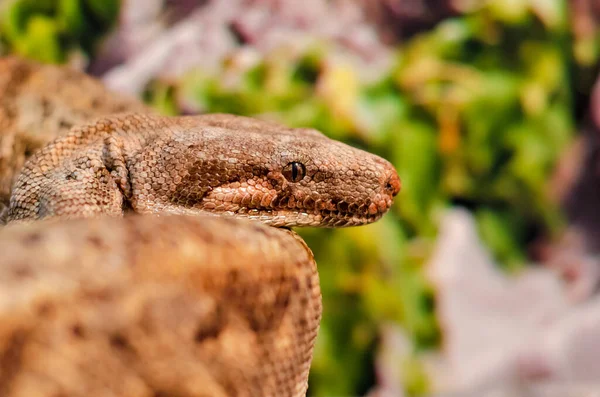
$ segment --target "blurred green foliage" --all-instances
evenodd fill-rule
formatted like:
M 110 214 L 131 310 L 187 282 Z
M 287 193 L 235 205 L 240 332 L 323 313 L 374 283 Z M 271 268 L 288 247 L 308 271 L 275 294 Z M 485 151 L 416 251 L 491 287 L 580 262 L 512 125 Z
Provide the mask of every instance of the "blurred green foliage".
M 175 94 L 191 98 L 206 112 L 226 112 L 278 119 L 290 125 L 316 127 L 332 137 L 390 159 L 398 169 L 404 186 L 390 215 L 372 226 L 342 230 L 310 230 L 300 232 L 314 251 L 320 271 L 325 309 L 310 379 L 310 393 L 317 396 L 361 395 L 375 382 L 373 355 L 382 323 L 393 322 L 402 324 L 415 343 L 417 351 L 437 346 L 440 335 L 435 319 L 434 293 L 421 272 L 436 238 L 436 224 L 442 210 L 453 205 L 465 206 L 475 214 L 482 238 L 494 253 L 500 265 L 514 271 L 525 264 L 527 244 L 536 233 L 553 234 L 562 227 L 562 215 L 547 194 L 549 178 L 558 157 L 573 137 L 572 86 L 569 75 L 572 57 L 562 1 L 554 1 L 555 8 L 548 11 L 543 19 L 526 7 L 508 11 L 494 2 L 470 14 L 443 21 L 434 29 L 416 36 L 398 47 L 394 66 L 377 82 L 365 84 L 350 62 L 327 56 L 331 49 L 322 43 L 300 56 L 278 52 L 267 56 L 258 64 L 241 71 L 236 63 L 227 64 L 217 76 L 196 71 L 188 76 Z M 404 381 L 412 395 L 423 393 L 428 387 L 416 365 L 404 371 Z
M 226 112 L 276 119 L 294 126 L 312 126 L 335 138 L 392 160 L 401 177 L 403 188 L 390 214 L 371 226 L 336 230 L 300 230 L 302 235 L 313 250 L 319 266 L 324 306 L 324 315 L 313 362 L 309 393 L 316 396 L 363 395 L 375 382 L 374 356 L 383 323 L 400 323 L 414 342 L 416 352 L 437 347 L 441 336 L 435 317 L 435 294 L 422 272 L 434 245 L 439 217 L 444 209 L 457 204 L 472 211 L 479 225 L 480 235 L 504 269 L 517 270 L 526 263 L 526 246 L 537 233 L 551 235 L 562 228 L 562 215 L 547 193 L 549 178 L 560 152 L 573 140 L 574 57 L 564 0 L 539 1 L 535 10 L 527 0 L 504 1 L 494 0 L 470 13 L 443 21 L 433 29 L 415 36 L 396 48 L 393 66 L 375 82 L 364 83 L 353 63 L 341 57 L 330 57 L 334 46 L 321 42 L 301 54 L 279 50 L 265 56 L 258 63 L 246 68 L 232 60 L 214 75 L 196 69 L 176 84 L 155 82 L 149 87 L 146 99 L 165 113 L 176 114 L 182 97 L 205 112 Z M 114 21 L 118 8 L 118 0 L 17 0 L 2 14 L 0 35 L 13 51 L 44 61 L 61 62 L 74 47 L 90 52 L 98 36 Z M 429 388 L 417 360 L 403 370 L 403 380 L 410 394 L 422 394 Z
M 89 54 L 94 50 L 94 46 L 99 37 L 106 32 L 114 23 L 118 14 L 120 4 L 120 0 L 10 0 L 2 5 L 0 17 L 0 39 L 10 51 L 29 58 L 44 62 L 53 63 L 65 62 L 70 51 L 79 50 Z

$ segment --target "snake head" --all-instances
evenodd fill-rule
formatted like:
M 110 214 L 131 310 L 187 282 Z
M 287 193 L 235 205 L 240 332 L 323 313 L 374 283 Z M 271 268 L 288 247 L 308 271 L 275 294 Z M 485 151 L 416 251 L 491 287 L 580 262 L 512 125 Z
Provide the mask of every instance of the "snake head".
M 331 139 L 314 129 L 290 128 L 274 123 L 238 116 L 214 114 L 181 118 L 180 127 L 167 140 L 159 142 L 161 150 L 154 150 L 155 155 L 165 157 L 152 164 L 163 164 L 171 174 L 174 185 L 158 186 L 159 192 L 152 192 L 153 201 L 164 201 L 161 212 L 173 207 L 173 212 L 209 212 L 249 218 L 277 227 L 309 226 L 332 227 L 360 225 L 376 221 L 391 208 L 393 197 L 400 191 L 400 179 L 392 164 L 380 157 Z M 173 153 L 185 153 L 181 156 L 172 156 Z

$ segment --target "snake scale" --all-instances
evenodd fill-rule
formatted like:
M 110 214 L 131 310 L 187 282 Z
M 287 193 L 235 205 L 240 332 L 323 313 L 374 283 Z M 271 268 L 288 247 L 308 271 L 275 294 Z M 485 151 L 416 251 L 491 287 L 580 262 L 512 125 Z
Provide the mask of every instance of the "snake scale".
M 93 78 L 65 67 L 41 65 L 11 57 L 0 59 L 0 208 L 6 226 L 0 230 L 0 396 L 133 396 L 298 396 L 306 394 L 308 373 L 321 315 L 321 298 L 316 264 L 309 248 L 289 227 L 302 226 L 333 227 L 361 225 L 378 220 L 390 207 L 401 186 L 398 176 L 389 161 L 330 139 L 314 129 L 292 129 L 276 123 L 223 114 L 173 117 L 159 116 L 134 99 L 111 93 Z

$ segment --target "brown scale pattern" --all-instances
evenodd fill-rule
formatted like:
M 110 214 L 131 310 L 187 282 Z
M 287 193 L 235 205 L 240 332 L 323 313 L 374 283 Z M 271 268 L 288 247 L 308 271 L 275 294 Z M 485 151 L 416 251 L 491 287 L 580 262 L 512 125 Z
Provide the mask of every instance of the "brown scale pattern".
M 98 81 L 78 71 L 69 68 L 50 65 L 41 65 L 14 57 L 0 57 L 0 214 L 8 202 L 11 187 L 26 159 L 33 153 L 51 140 L 66 133 L 75 125 L 89 120 L 95 117 L 127 111 L 146 112 L 146 107 L 136 100 L 122 95 L 115 95 L 109 91 Z
M 306 393 L 308 371 L 321 313 L 321 297 L 313 255 L 297 234 L 241 219 L 207 216 L 217 214 L 257 220 L 271 226 L 349 226 L 375 221 L 387 211 L 401 183 L 388 161 L 331 140 L 312 129 L 291 129 L 278 124 L 229 115 L 169 118 L 152 115 L 138 102 L 110 94 L 96 80 L 65 68 L 39 65 L 13 58 L 0 59 L 0 212 L 7 201 L 16 176 L 9 209 L 0 218 L 16 223 L 38 219 L 51 220 L 27 225 L 10 225 L 0 231 L 0 381 L 0 396 L 232 396 L 300 396 Z M 126 212 L 164 215 L 160 217 L 133 215 L 123 217 Z M 93 218 L 109 214 L 120 218 Z M 112 115 L 126 110 L 137 113 Z
M 291 129 L 278 124 L 238 116 L 219 114 L 170 118 L 147 114 L 126 114 L 102 118 L 74 129 L 66 135 L 51 142 L 26 163 L 14 187 L 8 213 L 8 221 L 61 217 L 89 217 L 99 214 L 119 215 L 130 209 L 138 213 L 196 214 L 210 212 L 259 220 L 273 226 L 311 226 L 334 227 L 358 225 L 376 221 L 389 209 L 400 188 L 398 176 L 392 165 L 382 158 L 329 139 L 317 131 L 308 129 Z M 300 164 L 304 175 L 294 182 L 284 171 L 292 163 Z
M 0 230 L 0 325 L 0 395 L 7 397 L 104 396 L 126 397 L 181 396 L 300 396 L 306 393 L 309 365 L 321 315 L 321 302 L 316 264 L 308 247 L 292 232 L 243 220 L 206 216 L 129 216 L 121 219 L 104 218 L 10 226 Z

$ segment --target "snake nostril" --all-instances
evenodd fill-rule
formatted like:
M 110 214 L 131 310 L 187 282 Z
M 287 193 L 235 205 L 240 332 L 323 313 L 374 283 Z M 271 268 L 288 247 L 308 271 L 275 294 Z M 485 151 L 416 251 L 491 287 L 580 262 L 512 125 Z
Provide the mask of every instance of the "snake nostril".
M 400 182 L 399 177 L 395 174 L 393 174 L 393 175 L 389 177 L 385 185 L 385 190 L 391 194 L 392 196 L 396 196 L 399 193 L 400 189 Z

